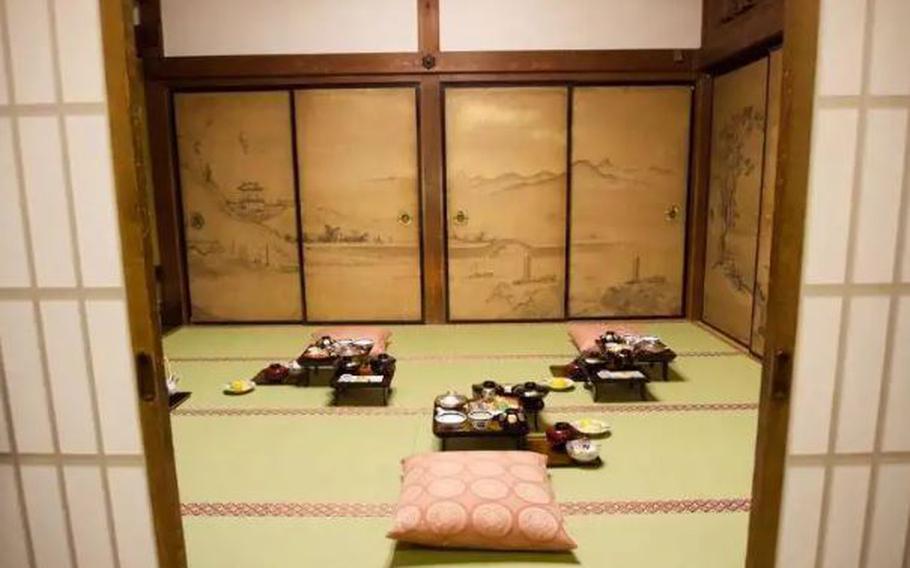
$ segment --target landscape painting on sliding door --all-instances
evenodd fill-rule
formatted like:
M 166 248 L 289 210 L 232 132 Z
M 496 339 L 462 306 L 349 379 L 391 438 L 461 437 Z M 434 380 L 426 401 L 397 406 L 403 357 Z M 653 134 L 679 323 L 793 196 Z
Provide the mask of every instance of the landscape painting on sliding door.
M 578 87 L 573 90 L 571 198 L 569 270 L 569 317 L 678 316 L 682 311 L 686 203 L 688 176 L 691 87 Z
M 756 265 L 764 156 L 768 62 L 766 58 L 716 78 L 714 85 L 714 104 L 712 126 L 711 157 L 704 290 L 704 320 L 748 346 L 752 330 L 753 300 L 756 278 Z
M 565 268 L 567 123 L 567 89 L 551 87 L 492 87 L 488 88 L 449 88 L 445 90 L 445 135 L 449 317 L 454 320 L 552 319 L 564 317 Z
M 751 344 L 751 350 L 758 355 L 764 353 L 767 313 L 767 305 L 770 274 L 771 251 L 773 227 L 775 187 L 776 182 L 782 76 L 782 51 L 779 49 L 771 53 L 769 60 L 769 79 L 768 90 L 766 139 L 765 143 L 763 185 L 760 209 L 761 213 L 758 231 L 758 243 Z
M 416 95 L 414 87 L 397 88 L 347 88 L 300 90 L 295 93 L 299 179 L 307 320 L 312 321 L 418 321 L 422 315 Z
M 289 93 L 283 92 L 248 92 L 244 93 L 187 93 L 175 95 L 174 102 L 191 315 L 193 321 L 273 321 L 298 320 L 302 317 Z

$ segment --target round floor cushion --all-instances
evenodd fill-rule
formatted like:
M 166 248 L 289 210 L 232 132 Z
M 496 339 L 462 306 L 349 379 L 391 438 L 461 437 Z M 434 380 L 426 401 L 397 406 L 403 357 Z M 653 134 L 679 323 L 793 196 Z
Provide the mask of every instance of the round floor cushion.
M 462 548 L 506 550 L 563 551 L 574 549 L 576 545 L 565 530 L 562 516 L 551 487 L 546 469 L 546 456 L 532 452 L 503 451 L 468 451 L 464 452 L 437 452 L 414 455 L 403 460 L 401 497 L 394 513 L 394 525 L 388 536 L 399 541 L 428 546 Z

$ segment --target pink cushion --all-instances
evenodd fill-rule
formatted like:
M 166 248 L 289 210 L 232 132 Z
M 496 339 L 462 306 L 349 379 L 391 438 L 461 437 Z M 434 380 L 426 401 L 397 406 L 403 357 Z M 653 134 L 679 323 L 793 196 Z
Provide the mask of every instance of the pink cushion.
M 546 468 L 546 456 L 538 453 L 519 451 L 467 451 L 463 452 L 436 452 L 416 455 L 403 460 L 403 483 L 400 498 L 395 510 L 394 525 L 387 537 L 405 542 L 429 546 L 505 550 L 563 551 L 574 549 L 577 544 L 566 534 L 561 513 L 551 488 Z
M 622 334 L 633 334 L 637 333 L 636 328 L 628 325 L 619 325 L 607 322 L 577 322 L 568 324 L 568 333 L 573 343 L 580 352 L 593 350 L 597 348 L 596 340 L 607 331 L 613 331 Z
M 392 333 L 387 328 L 372 326 L 337 326 L 339 327 L 322 328 L 318 329 L 312 333 L 313 340 L 317 340 L 325 336 L 328 336 L 334 339 L 370 339 L 374 341 L 374 345 L 371 351 L 371 355 L 375 355 L 386 352 L 387 346 Z

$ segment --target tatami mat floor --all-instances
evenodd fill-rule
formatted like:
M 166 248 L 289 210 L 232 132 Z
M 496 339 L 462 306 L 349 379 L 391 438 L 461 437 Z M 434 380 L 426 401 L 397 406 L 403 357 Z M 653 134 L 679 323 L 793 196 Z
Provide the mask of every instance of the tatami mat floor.
M 567 514 L 568 527 L 580 546 L 572 555 L 541 555 L 428 550 L 397 545 L 384 537 L 391 505 L 397 497 L 400 459 L 413 453 L 438 449 L 430 429 L 429 410 L 435 395 L 449 388 L 466 392 L 470 384 L 490 377 L 505 382 L 549 378 L 551 365 L 565 364 L 574 354 L 563 324 L 529 324 L 394 326 L 390 350 L 399 360 L 389 407 L 329 407 L 329 388 L 266 387 L 240 398 L 221 395 L 221 385 L 234 378 L 249 377 L 270 361 L 285 361 L 298 354 L 314 328 L 302 326 L 219 326 L 183 328 L 165 337 L 165 351 L 193 397 L 173 414 L 174 440 L 190 567 L 382 566 L 436 566 L 468 563 L 472 566 L 522 566 L 572 563 L 588 566 L 730 567 L 743 564 L 761 365 L 709 331 L 687 322 L 635 323 L 643 331 L 660 335 L 681 355 L 672 366 L 671 381 L 649 383 L 650 401 L 625 400 L 594 404 L 590 392 L 580 387 L 569 393 L 552 393 L 547 400 L 546 421 L 590 415 L 609 420 L 615 433 L 603 442 L 604 466 L 596 470 L 550 469 L 555 491 Z

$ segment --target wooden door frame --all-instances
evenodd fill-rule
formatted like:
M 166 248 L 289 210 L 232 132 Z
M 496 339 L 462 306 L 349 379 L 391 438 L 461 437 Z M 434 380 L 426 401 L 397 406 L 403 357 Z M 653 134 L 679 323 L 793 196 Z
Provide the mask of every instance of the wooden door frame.
M 168 413 L 163 387 L 160 330 L 157 324 L 147 205 L 144 198 L 152 168 L 159 184 L 167 185 L 166 166 L 146 159 L 146 142 L 157 156 L 163 137 L 153 129 L 147 136 L 143 88 L 149 101 L 148 115 L 161 118 L 161 95 L 177 83 L 249 84 L 252 75 L 262 82 L 285 82 L 291 77 L 326 83 L 362 83 L 368 75 L 405 78 L 419 82 L 420 123 L 437 125 L 441 116 L 439 104 L 424 104 L 441 98 L 441 81 L 458 78 L 483 80 L 484 75 L 500 80 L 521 76 L 524 81 L 572 77 L 613 77 L 639 81 L 672 75 L 689 77 L 702 88 L 695 93 L 696 117 L 710 111 L 710 78 L 701 73 L 698 53 L 670 51 L 652 52 L 535 52 L 444 54 L 438 52 L 438 0 L 420 0 L 420 52 L 412 54 L 329 56 L 269 56 L 246 58 L 163 58 L 161 51 L 160 9 L 157 0 L 142 0 L 139 12 L 156 15 L 137 30 L 149 80 L 145 82 L 135 65 L 131 5 L 125 0 L 101 0 L 104 47 L 117 196 L 133 350 L 151 360 L 152 387 L 139 404 L 160 566 L 186 566 L 186 562 Z M 792 354 L 795 347 L 803 232 L 807 190 L 819 0 L 786 0 L 783 86 L 773 245 L 768 314 L 768 344 L 763 366 L 758 434 L 746 563 L 751 567 L 773 566 L 775 559 L 787 433 Z M 437 266 L 424 292 L 429 313 L 441 313 L 445 308 L 431 298 L 444 297 L 445 278 L 442 266 L 444 207 L 442 195 L 441 131 L 436 125 L 420 132 L 421 170 L 425 253 L 424 266 Z M 691 200 L 695 207 L 706 196 L 701 188 L 708 178 L 704 164 L 706 124 L 701 120 L 692 137 L 703 142 L 693 152 Z M 699 245 L 688 251 L 688 267 L 699 266 Z M 688 307 L 697 307 L 690 288 Z M 434 57 L 429 68 L 424 66 L 426 54 Z M 690 286 L 697 281 L 697 274 L 686 276 Z M 704 220 L 692 219 L 699 231 Z
M 158 561 L 160 566 L 181 568 L 187 566 L 164 370 L 162 343 L 157 310 L 148 195 L 151 187 L 143 80 L 134 48 L 132 3 L 128 0 L 100 0 L 100 9 L 106 89 L 116 199 L 131 346 L 135 361 L 139 413 Z
M 792 381 L 792 362 L 795 351 L 801 286 L 805 219 L 808 192 L 820 0 L 787 0 L 785 7 L 781 109 L 771 259 L 765 353 L 763 360 L 761 389 L 746 567 L 761 568 L 775 564 L 783 488 Z

